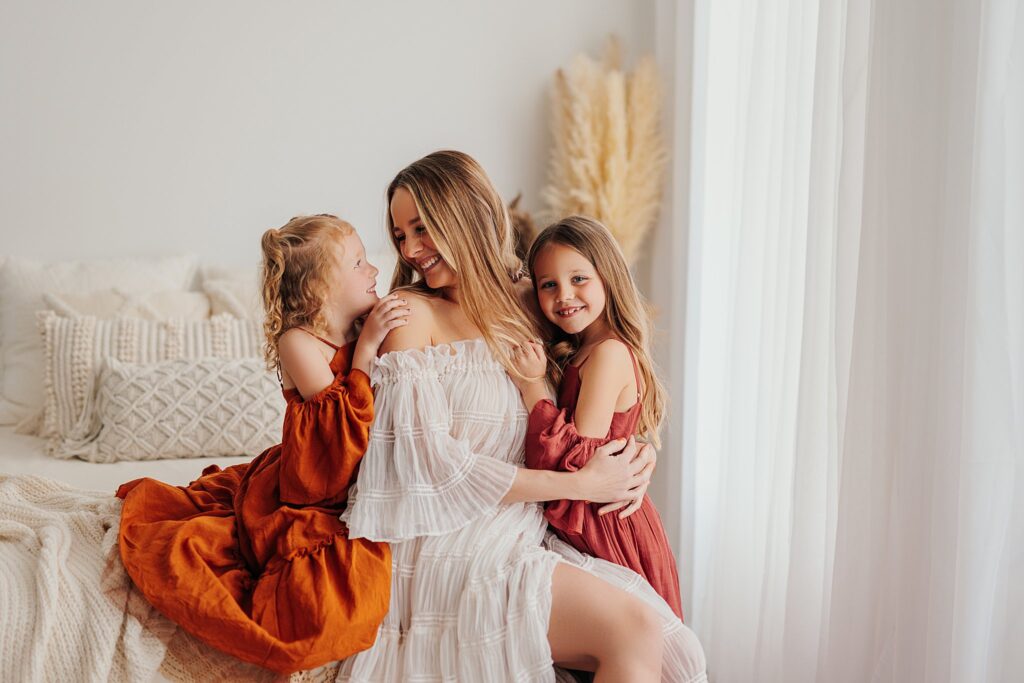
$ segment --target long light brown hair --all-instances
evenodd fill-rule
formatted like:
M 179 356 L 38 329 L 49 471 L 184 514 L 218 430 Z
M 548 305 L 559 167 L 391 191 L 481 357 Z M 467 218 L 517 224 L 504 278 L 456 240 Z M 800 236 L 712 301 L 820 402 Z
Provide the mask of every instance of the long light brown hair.
M 649 351 L 652 313 L 635 284 L 621 250 L 609 230 L 597 220 L 582 216 L 570 216 L 548 227 L 540 233 L 533 243 L 527 258 L 536 291 L 537 284 L 534 268 L 538 254 L 548 245 L 558 244 L 575 250 L 592 264 L 604 287 L 606 301 L 602 316 L 610 331 L 629 346 L 635 356 L 642 383 L 639 433 L 652 441 L 656 447 L 660 445 L 658 433 L 665 414 L 666 393 L 654 371 L 655 367 Z M 550 341 L 549 353 L 553 361 L 554 381 L 560 381 L 562 368 L 580 348 L 580 336 L 568 334 L 552 324 L 546 327 Z
M 405 288 L 431 296 L 441 296 L 441 291 L 429 288 L 414 267 L 401 256 L 401 248 L 395 236 L 390 204 L 397 188 L 404 188 L 411 194 L 422 223 L 440 255 L 458 277 L 461 307 L 469 319 L 480 331 L 493 354 L 511 374 L 517 374 L 511 363 L 511 346 L 539 336 L 539 330 L 531 317 L 526 313 L 515 283 L 525 274 L 522 262 L 515 252 L 515 234 L 509 212 L 482 167 L 469 155 L 455 151 L 438 151 L 414 162 L 397 174 L 387 189 L 387 232 L 399 256 L 391 284 L 392 289 Z
M 264 357 L 269 369 L 279 369 L 278 341 L 284 332 L 294 327 L 308 327 L 318 334 L 324 334 L 326 326 L 323 311 L 328 291 L 329 276 L 334 262 L 333 246 L 341 243 L 342 238 L 355 232 L 350 224 L 330 214 L 294 217 L 281 228 L 267 230 L 261 238 L 262 258 L 262 302 L 265 315 L 264 324 Z

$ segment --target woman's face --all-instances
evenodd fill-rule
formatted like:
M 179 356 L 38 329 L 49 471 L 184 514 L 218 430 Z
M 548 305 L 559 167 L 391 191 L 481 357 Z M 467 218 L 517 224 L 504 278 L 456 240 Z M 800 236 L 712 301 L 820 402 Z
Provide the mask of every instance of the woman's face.
M 411 193 L 405 187 L 400 187 L 395 190 L 390 205 L 390 211 L 393 224 L 393 235 L 403 259 L 418 271 L 430 288 L 439 289 L 455 286 L 458 281 L 457 275 L 441 257 L 421 220 Z

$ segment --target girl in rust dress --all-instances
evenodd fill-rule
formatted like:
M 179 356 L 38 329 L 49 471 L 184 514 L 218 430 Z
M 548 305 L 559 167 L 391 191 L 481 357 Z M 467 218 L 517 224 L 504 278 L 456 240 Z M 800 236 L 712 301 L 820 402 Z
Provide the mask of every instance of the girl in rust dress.
M 601 223 L 576 215 L 546 228 L 533 242 L 528 261 L 537 300 L 544 317 L 553 325 L 550 353 L 554 361 L 549 369 L 545 347 L 537 342 L 523 345 L 516 350 L 517 368 L 526 379 L 517 381 L 529 414 L 525 463 L 532 468 L 575 472 L 587 462 L 598 447 L 612 440 L 626 440 L 636 435 L 648 436 L 657 446 L 657 432 L 663 416 L 664 391 L 654 374 L 647 347 L 649 316 L 614 238 Z M 546 503 L 545 516 L 557 535 L 579 550 L 626 567 L 642 575 L 682 619 L 678 576 L 675 561 L 659 515 L 643 488 L 626 510 L 614 515 L 615 505 L 602 507 L 586 501 L 561 500 Z M 547 379 L 559 385 L 557 406 L 547 398 Z
M 281 441 L 248 463 L 222 470 L 214 464 L 187 487 L 175 487 L 147 478 L 123 484 L 116 494 L 124 500 L 119 536 L 122 561 L 135 584 L 157 609 L 204 642 L 241 659 L 283 673 L 316 667 L 370 647 L 390 603 L 391 556 L 388 544 L 350 538 L 339 517 L 367 444 L 373 413 L 373 398 L 367 372 L 389 330 L 407 322 L 406 302 L 393 295 L 379 300 L 374 289 L 377 269 L 367 262 L 362 244 L 351 225 L 332 216 L 302 216 L 262 235 L 264 300 L 267 364 L 279 370 L 286 406 Z M 353 325 L 365 315 L 365 323 L 356 343 Z

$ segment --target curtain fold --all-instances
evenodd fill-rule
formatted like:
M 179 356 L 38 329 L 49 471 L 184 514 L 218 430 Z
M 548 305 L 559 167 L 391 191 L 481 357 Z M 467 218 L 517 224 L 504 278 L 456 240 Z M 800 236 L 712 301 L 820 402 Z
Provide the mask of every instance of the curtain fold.
M 1024 681 L 1024 424 L 1024 8 L 1018 0 L 890 0 L 886 2 L 699 0 L 693 6 L 692 34 L 676 36 L 694 45 L 690 120 L 685 374 L 672 392 L 687 399 L 681 449 L 694 498 L 683 535 L 692 538 L 692 555 L 681 564 L 692 572 L 691 620 L 707 649 L 710 675 L 717 681 Z

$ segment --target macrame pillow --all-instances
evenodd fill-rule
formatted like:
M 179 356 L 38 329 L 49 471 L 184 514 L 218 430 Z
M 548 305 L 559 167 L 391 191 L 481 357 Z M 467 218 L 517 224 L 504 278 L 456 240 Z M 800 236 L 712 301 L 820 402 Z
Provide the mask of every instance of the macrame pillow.
M 263 336 L 257 321 L 218 316 L 202 321 L 150 321 L 134 318 L 102 320 L 89 316 L 66 318 L 47 310 L 38 316 L 43 339 L 45 403 L 41 435 L 47 437 L 49 452 L 58 457 L 71 457 L 69 452 L 96 434 L 97 424 L 95 411 L 96 381 L 105 361 L 110 358 L 125 363 L 152 363 L 169 360 L 210 358 L 233 359 L 261 357 Z
M 14 424 L 34 417 L 44 402 L 42 382 L 43 358 L 35 325 L 36 312 L 47 307 L 44 301 L 44 292 L 88 292 L 115 287 L 137 293 L 175 290 L 184 291 L 192 285 L 197 269 L 197 259 L 194 255 L 151 259 L 121 259 L 90 262 L 66 262 L 46 263 L 15 257 L 6 257 L 0 265 L 0 424 Z
M 256 455 L 280 441 L 285 402 L 274 375 L 267 371 L 263 361 L 255 358 L 232 359 L 208 358 L 204 359 L 166 361 L 144 364 L 132 364 L 110 359 L 101 373 L 98 384 L 94 433 L 77 443 L 65 442 L 65 453 L 95 462 L 212 456 Z

